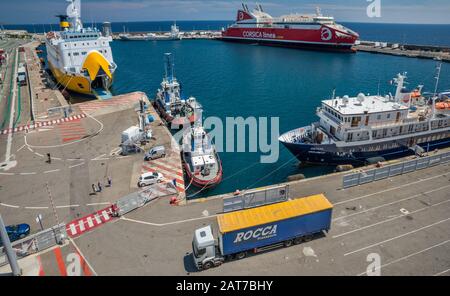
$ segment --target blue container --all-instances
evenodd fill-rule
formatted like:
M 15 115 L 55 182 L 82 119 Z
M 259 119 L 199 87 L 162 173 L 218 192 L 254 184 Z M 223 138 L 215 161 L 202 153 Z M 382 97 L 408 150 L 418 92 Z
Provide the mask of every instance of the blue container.
M 330 228 L 331 223 L 332 209 L 323 211 L 271 223 L 260 225 L 223 234 L 222 237 L 223 255 L 233 254 L 282 242 L 293 238 L 320 232 L 323 230 L 328 231 Z
M 152 115 L 148 115 L 147 117 L 148 123 L 154 122 L 154 117 Z

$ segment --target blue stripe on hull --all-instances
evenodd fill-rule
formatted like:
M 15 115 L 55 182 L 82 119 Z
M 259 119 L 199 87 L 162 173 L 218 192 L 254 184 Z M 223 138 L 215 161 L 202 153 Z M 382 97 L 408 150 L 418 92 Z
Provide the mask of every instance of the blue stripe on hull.
M 404 147 L 400 147 L 387 150 L 364 152 L 355 152 L 350 156 L 339 155 L 335 152 L 324 149 L 324 153 L 320 153 L 316 150 L 312 150 L 313 147 L 320 147 L 320 145 L 299 144 L 291 143 L 283 143 L 286 147 L 299 161 L 307 163 L 329 165 L 350 164 L 359 166 L 366 164 L 367 159 L 375 157 L 382 157 L 387 160 L 414 154 L 413 151 Z M 417 144 L 426 150 L 431 151 L 435 149 L 449 147 L 450 145 L 450 139 L 448 138 L 427 143 Z

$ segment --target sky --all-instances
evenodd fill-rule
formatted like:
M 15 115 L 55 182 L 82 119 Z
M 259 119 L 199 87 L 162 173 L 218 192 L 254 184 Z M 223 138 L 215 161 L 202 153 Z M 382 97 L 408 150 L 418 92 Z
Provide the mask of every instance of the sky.
M 368 22 L 391 23 L 450 24 L 450 0 L 300 0 L 259 0 L 265 11 L 274 16 L 297 12 L 302 13 L 314 13 L 316 5 L 320 7 L 324 15 L 330 15 L 342 22 Z M 241 6 L 241 1 L 228 0 L 82 0 L 82 18 L 84 22 L 101 22 L 105 21 L 118 22 L 134 21 L 217 20 L 235 20 L 236 12 Z M 0 24 L 28 24 L 57 23 L 55 15 L 64 13 L 67 2 L 63 0 L 0 0 Z M 367 8 L 370 4 L 374 5 L 373 1 L 380 2 L 381 17 L 368 17 Z M 254 6 L 254 2 L 247 2 L 250 9 Z

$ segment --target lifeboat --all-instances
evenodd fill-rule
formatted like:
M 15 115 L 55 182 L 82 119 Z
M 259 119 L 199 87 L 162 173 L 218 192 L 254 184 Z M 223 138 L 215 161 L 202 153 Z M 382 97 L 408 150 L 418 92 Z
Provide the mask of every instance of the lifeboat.
M 436 103 L 435 108 L 439 110 L 450 110 L 450 101 L 446 101 L 448 102 L 440 102 Z

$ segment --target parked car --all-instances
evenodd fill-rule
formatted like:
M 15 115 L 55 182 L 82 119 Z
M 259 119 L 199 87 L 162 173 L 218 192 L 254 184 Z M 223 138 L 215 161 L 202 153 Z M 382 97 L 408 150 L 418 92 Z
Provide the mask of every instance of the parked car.
M 16 225 L 12 225 L 6 226 L 6 230 L 10 240 L 12 242 L 25 237 L 30 234 L 30 226 L 27 224 L 20 224 Z
M 164 177 L 163 174 L 155 172 L 149 172 L 142 174 L 140 177 L 137 185 L 140 187 L 146 186 L 162 182 Z
M 156 146 L 152 148 L 147 152 L 145 154 L 144 159 L 145 161 L 152 160 L 165 157 L 166 154 L 164 146 Z

